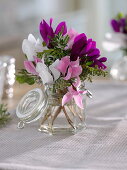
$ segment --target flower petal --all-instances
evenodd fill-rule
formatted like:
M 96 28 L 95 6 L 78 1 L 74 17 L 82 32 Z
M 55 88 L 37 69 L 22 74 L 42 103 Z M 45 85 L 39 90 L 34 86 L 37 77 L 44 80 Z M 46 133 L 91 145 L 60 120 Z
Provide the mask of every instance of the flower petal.
M 77 36 L 76 37 L 74 40 L 74 43 L 72 47 L 71 54 L 71 58 L 70 56 L 71 61 L 73 61 L 77 60 L 78 56 L 79 58 L 80 53 L 82 50 L 84 46 L 87 42 L 87 39 L 85 34 L 80 34 Z
M 75 101 L 75 102 L 79 108 L 80 107 L 82 110 L 83 108 L 83 106 L 82 97 L 79 93 L 78 95 L 74 95 L 73 97 Z
M 35 56 L 33 56 L 35 64 L 39 63 L 37 62 L 42 62 L 42 59 L 38 58 Z
M 63 96 L 62 101 L 62 106 L 69 102 L 73 97 L 71 94 L 71 93 L 68 92 Z
M 53 82 L 53 78 L 51 74 L 49 73 L 48 68 L 45 64 L 41 63 L 37 63 L 36 67 L 36 71 L 39 73 L 39 77 L 40 76 L 43 83 L 44 84 L 48 83 L 52 83 Z
M 76 67 L 73 67 L 72 70 L 71 78 L 78 77 L 82 72 L 82 67 L 80 66 Z
M 67 74 L 64 78 L 64 80 L 69 80 L 72 76 L 72 69 L 73 68 L 69 67 L 67 73 Z
M 76 42 L 82 39 L 85 41 L 87 40 L 87 38 L 85 34 L 84 33 L 80 33 L 82 34 L 77 35 L 74 41 L 75 42 Z
M 98 60 L 95 60 L 93 64 L 92 63 L 91 67 L 98 66 L 98 68 L 102 69 L 106 69 L 107 68 L 103 63 Z
M 69 29 L 66 35 L 70 36 L 69 37 L 69 40 L 67 44 L 67 47 L 64 49 L 68 49 L 72 48 L 73 43 L 74 45 L 74 40 L 78 34 L 78 32 L 77 32 L 73 29 Z
M 34 44 L 36 43 L 36 41 L 35 37 L 31 34 L 29 34 L 28 37 L 28 41 L 29 41 Z
M 34 75 L 38 75 L 38 72 L 37 74 L 36 69 L 34 65 L 31 61 L 24 61 L 24 64 L 25 68 L 27 71 L 28 72 Z
M 67 29 L 66 22 L 61 22 L 61 24 L 60 22 L 56 28 L 55 33 L 56 34 L 57 34 L 61 32 L 62 32 L 62 35 L 65 35 L 67 33 Z
M 70 65 L 73 67 L 79 66 L 79 59 L 78 57 L 76 61 L 71 61 Z
M 107 60 L 107 58 L 105 57 L 103 57 L 98 60 L 101 62 L 106 62 Z
M 85 54 L 88 52 L 90 51 L 88 50 L 90 50 L 92 46 L 92 42 L 89 42 L 83 49 L 80 54 L 80 55 L 84 55 Z
M 40 33 L 43 39 L 47 45 L 48 45 L 51 38 L 53 38 L 54 35 L 52 27 L 47 24 L 45 20 L 42 20 L 44 21 L 40 23 L 40 28 L 39 26 L 40 32 Z M 51 20 L 50 23 L 51 25 Z
M 69 29 L 67 33 L 67 34 L 69 37 L 71 41 L 73 39 L 74 41 L 74 39 L 79 33 L 73 29 Z
M 114 31 L 116 32 L 120 32 L 120 24 L 118 22 L 118 20 L 117 22 L 114 18 L 112 21 L 111 19 L 111 25 Z
M 77 77 L 77 81 L 74 83 L 72 84 L 76 87 L 78 87 L 82 84 L 81 83 L 80 77 Z
M 91 56 L 100 55 L 100 50 L 96 48 L 97 49 L 95 49 L 87 55 Z
M 53 22 L 53 18 L 50 18 L 50 27 L 51 27 Z
M 70 57 L 68 56 L 63 57 L 61 60 L 60 60 L 58 65 L 56 67 L 57 70 L 63 74 L 65 74 L 67 71 L 67 69 L 70 63 Z
M 57 64 L 58 66 L 59 60 L 58 58 L 53 64 L 49 66 L 49 68 L 51 71 L 53 75 L 54 79 L 54 82 L 56 80 L 60 77 L 60 73 L 56 68 Z
M 24 39 L 22 45 L 22 50 L 24 54 L 26 54 L 27 57 L 29 61 L 34 61 L 33 55 L 34 56 L 36 56 L 36 52 L 34 46 L 34 44 L 33 44 L 26 39 Z

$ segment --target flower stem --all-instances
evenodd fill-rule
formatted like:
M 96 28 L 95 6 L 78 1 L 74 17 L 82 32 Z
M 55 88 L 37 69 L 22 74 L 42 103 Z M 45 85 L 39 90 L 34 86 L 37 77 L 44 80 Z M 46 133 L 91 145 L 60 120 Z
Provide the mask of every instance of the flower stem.
M 66 111 L 64 106 L 62 106 L 63 111 L 66 117 L 68 122 L 72 127 L 74 129 L 76 128 L 73 126 L 73 122 L 72 121 L 69 117 Z
M 62 108 L 62 106 L 59 106 L 52 119 L 51 125 L 53 125 L 54 122 L 57 117 L 60 113 Z

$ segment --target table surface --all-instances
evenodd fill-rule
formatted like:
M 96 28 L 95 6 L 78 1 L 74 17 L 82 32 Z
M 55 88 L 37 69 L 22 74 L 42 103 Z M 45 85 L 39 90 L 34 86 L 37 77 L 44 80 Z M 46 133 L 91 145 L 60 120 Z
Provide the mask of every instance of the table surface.
M 13 110 L 12 117 L 12 119 L 10 123 L 0 130 L 0 169 L 5 170 L 58 170 L 56 169 L 65 170 L 127 170 L 127 82 L 99 81 L 95 82 L 86 86 L 93 92 L 93 99 L 88 99 L 87 103 L 86 120 L 87 128 L 81 131 L 75 135 L 60 135 L 50 136 L 41 132 L 37 131 L 38 126 L 38 122 L 31 124 L 27 125 L 23 130 L 17 129 L 18 120 Z M 23 94 L 27 91 L 33 87 L 26 86 L 22 85 L 18 86 L 16 84 L 15 91 L 15 97 L 10 100 L 4 102 L 8 102 L 8 106 L 10 109 L 14 109 Z

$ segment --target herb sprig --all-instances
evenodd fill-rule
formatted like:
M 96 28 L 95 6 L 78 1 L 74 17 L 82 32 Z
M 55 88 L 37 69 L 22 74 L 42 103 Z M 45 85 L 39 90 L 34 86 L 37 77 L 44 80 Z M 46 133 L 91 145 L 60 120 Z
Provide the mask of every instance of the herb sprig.
M 3 104 L 0 104 L 0 127 L 2 127 L 11 119 L 10 116 L 10 115 L 7 111 L 7 106 Z

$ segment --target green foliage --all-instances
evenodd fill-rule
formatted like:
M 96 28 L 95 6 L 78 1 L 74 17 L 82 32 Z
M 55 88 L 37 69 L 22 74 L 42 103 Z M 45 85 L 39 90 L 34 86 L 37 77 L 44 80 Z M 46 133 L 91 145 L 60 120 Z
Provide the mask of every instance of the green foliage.
M 51 44 L 52 48 L 45 50 L 42 52 L 37 53 L 37 57 L 39 58 L 43 58 L 44 55 L 45 57 L 45 64 L 48 66 L 52 64 L 55 60 L 60 59 L 65 56 L 70 54 L 70 50 L 69 49 L 65 50 L 65 46 L 66 47 L 69 40 L 69 36 L 68 35 L 64 36 L 63 37 L 61 31 L 58 35 L 54 35 L 56 36 L 52 39 Z
M 56 81 L 54 85 L 54 89 L 58 89 L 62 90 L 67 88 L 67 87 L 71 86 L 71 82 L 73 82 L 71 80 L 67 81 L 62 78 L 60 78 L 57 80 Z
M 30 85 L 32 85 L 36 82 L 37 78 L 37 77 L 33 75 L 28 73 L 25 69 L 22 69 L 16 76 L 16 80 L 21 84 L 26 83 Z
M 80 76 L 81 80 L 83 81 L 87 80 L 91 82 L 92 82 L 93 75 L 94 76 L 101 76 L 105 77 L 107 74 L 107 72 L 103 70 L 99 69 L 96 67 L 95 68 L 87 66 L 84 66 L 84 68 L 82 74 Z
M 0 104 L 0 127 L 1 127 L 7 123 L 10 119 L 10 115 L 11 114 L 7 113 L 7 106 L 3 104 Z
M 71 52 L 70 49 L 66 49 L 65 51 L 65 47 L 66 47 L 69 40 L 69 36 L 68 35 L 64 36 L 63 37 L 62 32 L 61 32 L 53 38 L 50 43 L 50 48 L 46 50 L 42 51 L 44 52 L 39 52 L 37 53 L 37 57 L 41 59 L 44 57 L 44 61 L 47 66 L 51 65 L 52 63 L 58 59 L 60 59 L 65 56 L 70 56 Z M 95 68 L 89 66 L 93 63 L 93 61 L 89 61 L 86 56 L 84 56 L 85 60 L 83 63 L 85 63 L 81 66 L 83 67 L 83 71 L 80 77 L 82 81 L 87 80 L 91 82 L 93 76 L 106 76 L 107 72 L 104 71 L 100 69 L 99 70 L 96 66 Z M 30 85 L 32 85 L 37 82 L 37 83 L 40 82 L 42 83 L 40 77 L 35 75 L 33 75 L 29 73 L 24 69 L 22 69 L 16 76 L 16 80 L 21 84 L 26 83 Z M 67 81 L 61 78 L 60 78 L 55 82 L 54 87 L 54 89 L 63 89 L 69 86 L 70 86 L 73 81 L 73 79 Z M 44 42 L 43 41 L 42 46 L 46 46 L 46 43 Z
M 68 50 L 64 50 L 57 48 L 59 49 L 54 49 L 49 53 L 45 53 L 45 56 L 48 56 L 46 57 L 45 58 L 45 62 L 47 66 L 51 65 L 55 60 L 60 59 L 65 56 L 69 55 L 70 51 Z
M 51 44 L 53 47 L 53 48 L 57 49 L 61 49 L 64 50 L 67 45 L 67 44 L 69 40 L 69 36 L 68 35 L 64 36 L 63 36 L 61 32 L 59 33 L 57 34 L 59 35 L 54 35 L 56 36 L 52 39 Z

